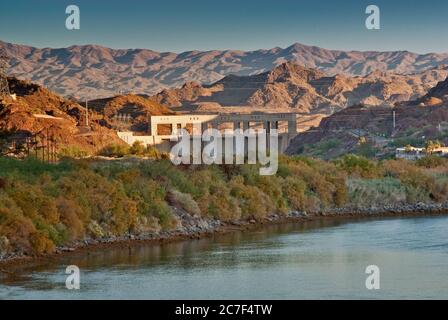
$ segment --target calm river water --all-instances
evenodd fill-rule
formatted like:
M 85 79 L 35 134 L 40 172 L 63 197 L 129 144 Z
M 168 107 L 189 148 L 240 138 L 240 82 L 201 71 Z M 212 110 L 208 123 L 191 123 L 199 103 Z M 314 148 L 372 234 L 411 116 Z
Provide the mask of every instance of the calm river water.
M 431 298 L 448 299 L 448 217 L 417 218 L 347 221 L 337 220 L 323 220 L 265 227 L 244 233 L 238 232 L 225 235 L 218 235 L 213 238 L 160 245 L 137 245 L 132 247 L 79 253 L 52 261 L 16 270 L 14 276 L 0 275 L 0 298 L 5 299 L 243 299 L 392 299 Z M 81 271 L 81 290 L 66 290 L 65 285 L 67 265 L 78 265 Z M 365 270 L 368 265 L 377 265 L 380 269 L 380 290 L 367 291 Z

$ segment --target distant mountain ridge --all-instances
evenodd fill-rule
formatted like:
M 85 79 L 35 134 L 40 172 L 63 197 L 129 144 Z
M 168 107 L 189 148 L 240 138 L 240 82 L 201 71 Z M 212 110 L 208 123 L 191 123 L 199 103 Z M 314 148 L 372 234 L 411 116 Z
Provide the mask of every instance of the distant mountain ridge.
M 247 76 L 266 72 L 287 61 L 291 61 L 307 68 L 317 69 L 329 75 L 364 76 L 376 71 L 403 74 L 417 73 L 431 69 L 443 64 L 448 64 L 448 53 L 440 53 L 418 54 L 406 51 L 385 52 L 329 50 L 297 43 L 285 48 L 262 49 L 253 51 L 225 50 L 204 51 L 190 51 L 181 53 L 159 52 L 147 49 L 112 49 L 96 45 L 73 46 L 66 48 L 37 48 L 29 46 L 13 44 L 0 41 L 0 45 L 12 58 L 10 62 L 10 74 L 20 78 L 30 80 L 45 86 L 61 95 L 94 98 L 113 96 L 119 92 L 129 92 L 152 95 L 166 88 L 178 87 L 189 81 L 196 81 L 203 84 L 210 84 L 220 80 L 228 75 Z
M 225 111 L 226 107 L 245 107 L 270 111 L 287 109 L 302 114 L 330 113 L 357 104 L 363 104 L 369 106 L 386 106 L 391 107 L 400 102 L 418 99 L 426 95 L 428 91 L 448 77 L 448 66 L 440 66 L 417 74 L 403 75 L 387 72 L 374 72 L 366 76 L 351 77 L 342 75 L 330 76 L 320 70 L 304 67 L 293 62 L 286 62 L 267 72 L 251 76 L 241 76 L 229 75 L 211 85 L 201 85 L 195 82 L 188 82 L 179 88 L 164 90 L 152 98 L 158 102 L 174 108 L 181 107 L 185 110 L 197 111 L 220 110 Z

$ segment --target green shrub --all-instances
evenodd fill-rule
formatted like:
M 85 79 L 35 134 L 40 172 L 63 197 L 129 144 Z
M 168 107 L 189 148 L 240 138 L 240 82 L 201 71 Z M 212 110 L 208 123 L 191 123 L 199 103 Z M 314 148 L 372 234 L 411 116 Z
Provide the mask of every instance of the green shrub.
M 430 155 L 423 158 L 417 160 L 416 163 L 418 166 L 428 168 L 435 168 L 443 166 L 448 166 L 448 159 L 444 158 L 438 156 Z
M 374 158 L 376 155 L 380 150 L 371 143 L 367 142 L 366 143 L 362 143 L 356 147 L 354 151 L 352 152 L 360 156 L 367 158 Z
M 249 185 L 245 184 L 242 176 L 238 176 L 233 178 L 230 182 L 231 193 L 230 194 L 238 200 L 239 207 L 241 208 L 241 213 L 243 218 L 260 218 L 264 217 L 275 210 L 275 206 L 272 200 L 263 192 L 259 188 Z
M 399 179 L 391 178 L 383 178 L 379 179 L 349 179 L 348 183 L 349 189 L 349 203 L 354 206 L 359 207 L 389 205 L 396 205 L 405 204 L 407 201 L 407 191 L 405 186 L 401 183 Z
M 99 153 L 100 155 L 110 157 L 115 157 L 120 158 L 130 154 L 130 148 L 128 145 L 122 144 L 112 144 L 103 148 Z
M 129 149 L 129 153 L 135 155 L 143 155 L 145 154 L 147 149 L 141 141 L 135 141 Z
M 355 177 L 368 178 L 379 178 L 382 174 L 380 167 L 374 162 L 362 156 L 359 156 L 351 154 L 350 155 L 346 155 L 341 158 L 336 160 L 335 163 L 338 167 L 344 170 L 349 174 Z
M 176 190 L 172 190 L 169 192 L 169 196 L 170 202 L 174 204 L 179 206 L 193 216 L 200 216 L 201 212 L 199 207 L 197 203 L 192 197 L 190 194 L 182 193 Z
M 48 237 L 45 233 L 41 232 L 35 232 L 30 235 L 30 242 L 33 249 L 34 254 L 39 255 L 48 253 L 52 253 L 55 249 L 55 245 L 54 244 Z
M 90 152 L 87 150 L 77 146 L 66 146 L 61 148 L 58 152 L 58 157 L 61 158 L 67 157 L 70 158 L 82 158 L 86 157 L 90 155 Z
M 307 187 L 305 182 L 301 179 L 296 178 L 292 177 L 286 177 L 282 182 L 282 192 L 287 200 L 288 201 L 288 205 L 291 209 L 304 211 L 308 209 L 306 206 L 306 199 L 305 192 Z
M 159 219 L 159 223 L 163 230 L 164 229 L 173 229 L 177 227 L 179 222 L 177 220 L 172 213 L 171 209 L 168 205 L 167 203 L 162 200 L 158 199 L 153 200 L 149 205 L 149 214 L 158 218 Z

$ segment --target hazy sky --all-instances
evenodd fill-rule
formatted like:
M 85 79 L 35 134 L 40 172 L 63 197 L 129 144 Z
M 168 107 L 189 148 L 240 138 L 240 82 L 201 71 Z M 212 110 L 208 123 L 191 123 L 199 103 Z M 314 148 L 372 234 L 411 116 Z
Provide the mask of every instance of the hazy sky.
M 5 1 L 0 2 L 0 40 L 40 47 L 62 47 L 78 44 L 98 44 L 115 48 L 148 48 L 159 51 L 174 51 L 224 49 L 234 49 L 249 50 L 262 48 L 285 47 L 297 42 L 333 49 L 382 50 L 407 50 L 423 53 L 448 51 L 448 0 L 427 0 L 423 1 L 409 0 L 260 0 L 166 0 L 162 1 L 116 0 L 23 0 Z M 79 5 L 81 12 L 81 30 L 71 32 L 65 28 L 65 7 L 70 4 Z M 365 8 L 370 4 L 377 4 L 381 10 L 381 31 L 370 31 L 365 28 Z

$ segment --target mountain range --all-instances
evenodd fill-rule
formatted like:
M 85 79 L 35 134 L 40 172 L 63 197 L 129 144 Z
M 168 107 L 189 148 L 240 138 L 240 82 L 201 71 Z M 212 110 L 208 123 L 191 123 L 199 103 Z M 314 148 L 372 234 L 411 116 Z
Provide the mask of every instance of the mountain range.
M 26 79 L 47 87 L 60 95 L 80 97 L 91 99 L 113 96 L 120 92 L 130 92 L 140 94 L 153 95 L 167 88 L 179 87 L 189 81 L 196 81 L 206 86 L 221 80 L 228 75 L 241 76 L 251 76 L 265 73 L 286 62 L 291 61 L 304 67 L 325 73 L 329 77 L 337 75 L 347 77 L 366 76 L 375 72 L 384 72 L 405 75 L 420 73 L 448 63 L 448 53 L 438 53 L 419 54 L 406 51 L 383 52 L 367 51 L 368 52 L 332 50 L 297 43 L 285 48 L 262 49 L 253 51 L 225 50 L 201 51 L 190 51 L 181 53 L 161 52 L 145 49 L 112 49 L 96 45 L 73 46 L 65 48 L 37 48 L 29 46 L 13 44 L 0 41 L 0 47 L 11 57 L 9 74 L 22 79 Z
M 159 103 L 175 108 L 180 106 L 185 110 L 207 111 L 216 110 L 223 112 L 230 107 L 246 107 L 250 110 L 273 111 L 285 110 L 303 114 L 332 113 L 352 105 L 361 104 L 369 106 L 387 106 L 391 107 L 400 102 L 419 99 L 440 82 L 448 78 L 448 67 L 443 65 L 419 73 L 404 75 L 388 72 L 377 71 L 365 76 L 352 76 L 339 75 L 331 76 L 317 69 L 304 67 L 294 62 L 286 62 L 265 73 L 249 76 L 243 76 L 229 75 L 211 85 L 202 85 L 196 82 L 188 82 L 178 89 L 165 89 L 154 97 Z

